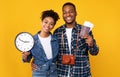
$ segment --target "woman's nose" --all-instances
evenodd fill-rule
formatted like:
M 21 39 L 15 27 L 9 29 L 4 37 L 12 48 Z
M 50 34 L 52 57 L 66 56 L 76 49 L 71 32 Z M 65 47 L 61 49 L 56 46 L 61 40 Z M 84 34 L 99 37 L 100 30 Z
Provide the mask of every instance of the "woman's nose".
M 50 26 L 49 22 L 48 24 L 46 24 L 47 27 L 51 27 Z

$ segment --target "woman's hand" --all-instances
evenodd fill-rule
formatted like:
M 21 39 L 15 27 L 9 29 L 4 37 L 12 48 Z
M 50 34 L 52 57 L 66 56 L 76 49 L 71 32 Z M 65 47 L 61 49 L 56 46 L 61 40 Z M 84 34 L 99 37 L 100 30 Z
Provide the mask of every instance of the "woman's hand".
M 28 51 L 26 52 L 22 52 L 23 60 L 26 61 L 27 61 L 27 58 L 29 54 L 30 56 L 30 52 Z

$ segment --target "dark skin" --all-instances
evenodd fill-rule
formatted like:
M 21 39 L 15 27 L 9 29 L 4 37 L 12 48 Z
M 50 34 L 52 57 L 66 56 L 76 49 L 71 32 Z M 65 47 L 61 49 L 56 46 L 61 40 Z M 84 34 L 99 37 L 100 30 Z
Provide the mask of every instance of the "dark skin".
M 63 12 L 63 18 L 65 22 L 67 28 L 73 28 L 74 27 L 76 23 L 76 19 L 77 13 L 73 6 L 69 5 L 65 5 L 67 6 L 64 6 L 62 10 Z M 82 37 L 86 39 L 85 40 L 88 45 L 89 46 L 93 46 L 93 40 L 92 36 L 88 35 L 90 34 L 86 34 Z
M 43 19 L 42 24 L 42 29 L 39 35 L 44 38 L 48 37 L 50 35 L 50 31 L 54 28 L 55 22 L 54 24 L 54 19 L 51 17 L 47 17 Z M 29 56 L 30 54 L 29 50 L 28 52 L 23 52 L 22 54 L 24 62 L 25 61 L 27 61 L 28 54 Z M 34 59 L 31 63 L 32 70 L 36 70 L 37 69 L 37 65 L 34 64 Z
M 63 14 L 64 15 L 62 15 L 65 22 L 67 28 L 71 28 L 75 27 L 76 23 L 76 19 L 77 13 L 73 6 L 69 5 L 65 5 L 67 6 L 64 6 L 62 10 Z M 88 46 L 92 47 L 94 42 L 93 41 L 92 35 L 91 37 L 89 34 L 85 34 L 83 37 L 88 45 Z M 37 65 L 35 65 L 32 61 L 31 66 L 33 71 L 36 70 L 37 70 Z

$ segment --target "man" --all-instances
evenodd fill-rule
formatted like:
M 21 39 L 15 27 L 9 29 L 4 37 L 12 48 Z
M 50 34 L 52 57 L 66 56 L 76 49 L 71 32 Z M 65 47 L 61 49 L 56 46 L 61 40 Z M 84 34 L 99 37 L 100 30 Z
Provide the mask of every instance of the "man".
M 89 32 L 89 34 L 85 34 L 83 39 L 79 36 L 81 28 L 81 25 L 77 24 L 76 19 L 77 14 L 75 5 L 72 3 L 68 2 L 64 4 L 62 8 L 63 16 L 63 18 L 65 22 L 65 24 L 58 28 L 54 31 L 54 35 L 56 35 L 58 39 L 59 43 L 60 50 L 59 51 L 57 63 L 58 66 L 57 70 L 58 68 L 58 73 L 59 77 L 91 77 L 90 69 L 89 58 L 88 53 L 90 52 L 91 55 L 97 55 L 99 50 L 97 46 L 94 38 L 93 37 L 92 32 Z M 64 64 L 62 60 L 63 60 L 63 55 L 72 55 L 76 58 L 72 59 L 74 63 L 75 64 Z

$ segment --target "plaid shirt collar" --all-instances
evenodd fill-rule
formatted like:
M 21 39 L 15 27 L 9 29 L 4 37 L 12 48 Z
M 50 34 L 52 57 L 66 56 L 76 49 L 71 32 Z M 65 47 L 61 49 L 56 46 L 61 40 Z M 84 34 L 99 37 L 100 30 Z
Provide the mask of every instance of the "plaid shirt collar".
M 78 30 L 80 25 L 76 23 L 75 26 L 74 28 L 73 26 L 73 30 L 76 34 Z M 62 30 L 63 28 L 62 32 L 63 31 L 64 34 L 66 31 L 66 25 L 64 23 Z M 81 29 L 81 28 L 80 27 L 80 29 Z

